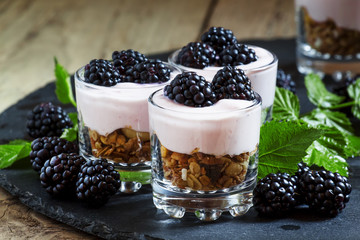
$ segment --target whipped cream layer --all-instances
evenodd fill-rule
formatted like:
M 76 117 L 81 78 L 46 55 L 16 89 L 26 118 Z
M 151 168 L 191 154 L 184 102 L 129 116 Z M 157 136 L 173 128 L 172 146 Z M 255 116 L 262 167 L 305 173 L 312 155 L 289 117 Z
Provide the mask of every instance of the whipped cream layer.
M 149 109 L 150 133 L 156 135 L 163 146 L 172 151 L 185 154 L 191 154 L 196 149 L 200 152 L 217 156 L 230 155 L 236 155 L 255 150 L 259 142 L 261 119 L 261 104 L 259 99 L 252 101 L 228 99 L 224 99 L 211 106 L 199 108 L 191 107 L 176 103 L 163 95 L 163 91 L 159 90 L 149 99 Z
M 120 128 L 131 128 L 137 131 L 145 132 L 149 132 L 148 103 L 147 105 L 148 97 L 155 91 L 162 88 L 169 83 L 169 81 L 164 83 L 140 84 L 132 83 L 119 83 L 111 87 L 105 87 L 87 83 L 83 81 L 84 68 L 81 68 L 75 76 L 76 95 L 77 107 L 78 112 L 81 116 L 82 120 L 87 127 L 98 132 L 100 135 L 106 135 Z M 171 73 L 170 79 L 172 79 L 181 72 L 171 67 L 173 71 Z
M 295 3 L 297 9 L 304 7 L 308 10 L 309 15 L 316 21 L 321 22 L 331 19 L 340 27 L 356 30 L 360 31 L 360 0 L 296 0 Z
M 235 67 L 243 70 L 250 80 L 252 85 L 252 89 L 260 95 L 262 99 L 262 107 L 267 108 L 273 105 L 275 94 L 276 80 L 278 61 L 277 57 L 272 53 L 263 48 L 255 46 L 249 45 L 247 46 L 253 49 L 258 57 L 258 60 L 245 65 L 240 65 Z M 176 63 L 177 56 L 181 49 L 179 49 L 171 55 L 168 59 L 170 63 L 184 71 L 190 71 L 195 72 L 199 75 L 204 77 L 207 81 L 211 82 L 216 73 L 224 67 L 214 67 L 210 66 L 203 69 L 190 68 Z

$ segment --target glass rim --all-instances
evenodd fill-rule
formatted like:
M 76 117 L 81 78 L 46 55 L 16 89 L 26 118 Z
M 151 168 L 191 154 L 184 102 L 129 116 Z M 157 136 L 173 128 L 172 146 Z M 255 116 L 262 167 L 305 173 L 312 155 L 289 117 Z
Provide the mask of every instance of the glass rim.
M 206 71 L 204 67 L 204 69 L 191 68 L 191 67 L 184 66 L 178 63 L 177 63 L 175 58 L 181 50 L 183 48 L 180 48 L 171 53 L 168 57 L 168 62 L 173 65 L 177 67 L 186 71 Z M 244 69 L 242 70 L 247 71 L 259 71 L 267 68 L 272 66 L 278 62 L 278 58 L 277 57 L 273 52 L 268 50 L 264 48 L 259 46 L 251 45 L 246 44 L 249 48 L 254 47 L 260 48 L 265 50 L 270 53 L 273 58 L 271 62 L 254 68 Z M 224 67 L 225 66 L 209 66 L 211 69 L 208 70 L 214 70 L 218 71 Z M 242 69 L 241 68 L 241 66 L 246 66 L 248 64 L 244 65 L 240 65 L 234 66 L 233 67 Z
M 213 113 L 209 112 L 204 113 L 202 112 L 189 112 L 178 110 L 176 110 L 161 106 L 155 102 L 153 98 L 157 94 L 159 94 L 159 92 L 164 90 L 164 88 L 162 88 L 155 91 L 149 96 L 148 101 L 150 104 L 160 109 L 173 112 L 176 113 L 184 113 L 192 115 L 214 114 L 228 113 L 239 112 L 248 111 L 256 108 L 259 107 L 261 108 L 262 103 L 262 99 L 260 95 L 256 92 L 254 92 L 255 96 L 255 100 L 251 100 L 252 104 L 248 106 L 236 109 L 229 109 L 222 111 L 217 111 Z M 189 108 L 194 108 L 201 109 L 201 107 L 191 107 Z M 170 99 L 169 99 L 169 101 L 174 101 Z M 181 103 L 177 103 L 175 104 L 179 104 Z M 182 105 L 186 107 L 188 106 Z M 235 100 L 237 99 L 232 99 Z

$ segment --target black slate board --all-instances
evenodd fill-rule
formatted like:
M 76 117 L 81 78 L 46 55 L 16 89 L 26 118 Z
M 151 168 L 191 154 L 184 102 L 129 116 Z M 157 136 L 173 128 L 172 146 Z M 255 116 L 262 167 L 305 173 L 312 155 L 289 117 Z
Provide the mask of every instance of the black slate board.
M 131 195 L 120 194 L 113 197 L 108 204 L 98 209 L 88 209 L 74 199 L 62 200 L 50 197 L 40 185 L 37 173 L 31 169 L 28 159 L 21 160 L 8 169 L 0 170 L 0 185 L 26 205 L 38 212 L 89 233 L 97 236 L 109 239 L 236 239 L 244 238 L 249 239 L 297 239 L 301 238 L 310 239 L 359 239 L 360 233 L 358 229 L 360 222 L 360 208 L 357 204 L 360 200 L 360 158 L 349 160 L 350 166 L 350 181 L 353 187 L 350 201 L 344 211 L 337 218 L 321 218 L 306 208 L 296 209 L 294 213 L 284 218 L 276 219 L 260 218 L 252 208 L 245 216 L 234 218 L 227 213 L 222 215 L 217 221 L 209 223 L 200 222 L 193 214 L 188 214 L 182 219 L 173 219 L 155 208 L 152 202 L 151 186 L 144 186 L 139 193 Z M 54 92 L 54 82 L 32 93 L 8 109 L 0 115 L 0 145 L 14 139 L 29 139 L 26 134 L 24 120 L 28 111 L 40 102 L 47 101 L 57 102 Z M 313 107 L 307 99 L 302 76 L 297 73 L 295 65 L 295 40 L 291 40 L 257 41 L 249 41 L 248 43 L 264 47 L 274 52 L 279 57 L 279 66 L 293 75 L 297 82 L 297 93 L 300 99 L 302 112 L 307 112 Z M 166 60 L 168 53 L 152 56 Z M 70 106 L 67 111 L 75 111 Z

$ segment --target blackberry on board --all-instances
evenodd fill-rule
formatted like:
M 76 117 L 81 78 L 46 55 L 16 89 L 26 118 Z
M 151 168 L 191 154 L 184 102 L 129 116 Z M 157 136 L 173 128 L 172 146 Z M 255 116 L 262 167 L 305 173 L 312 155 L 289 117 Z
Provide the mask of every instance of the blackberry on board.
M 210 27 L 208 31 L 202 34 L 201 38 L 201 42 L 209 44 L 216 52 L 218 54 L 225 48 L 228 46 L 233 44 L 237 42 L 237 40 L 232 31 L 228 29 L 226 29 L 222 27 Z
M 86 204 L 91 207 L 99 207 L 105 204 L 109 199 L 113 195 L 117 192 L 120 187 L 120 175 L 115 169 L 114 165 L 105 159 L 96 159 L 98 160 L 89 161 L 82 165 L 81 169 L 78 175 L 78 179 L 76 183 L 76 195 L 78 199 Z
M 217 72 L 212 81 L 213 88 L 218 100 L 223 99 L 236 99 L 251 100 L 255 99 L 255 94 L 251 87 L 251 83 L 249 79 L 243 70 L 231 67 L 232 66 L 227 66 Z
M 218 63 L 221 66 L 235 66 L 247 64 L 254 62 L 258 59 L 254 50 L 250 48 L 246 45 L 244 44 L 236 43 L 228 46 L 220 52 L 219 56 Z
M 280 69 L 278 69 L 277 74 L 276 86 L 279 87 L 286 89 L 296 94 L 296 84 L 294 80 L 293 80 L 291 75 L 286 73 L 285 72 L 284 70 Z
M 55 105 L 50 102 L 46 102 L 48 103 L 43 103 L 39 104 L 33 108 L 33 110 L 28 113 L 27 118 L 26 126 L 27 132 L 31 137 L 35 138 L 49 136 L 47 137 L 54 136 L 61 136 L 65 128 L 70 128 L 74 125 L 71 120 L 61 106 Z
M 35 139 L 31 144 L 31 151 L 29 155 L 31 164 L 33 169 L 39 173 L 45 162 L 52 157 L 62 153 L 78 153 L 78 148 L 76 144 L 56 136 L 52 137 L 44 137 Z
M 170 80 L 170 75 L 171 71 L 161 60 L 155 59 L 151 59 L 144 62 L 141 62 L 128 69 L 126 72 L 124 81 L 127 82 L 139 83 L 143 84 L 148 83 L 159 83 L 166 82 Z
M 54 156 L 50 159 L 46 160 L 43 167 L 41 168 L 40 177 L 41 184 L 46 190 L 50 194 L 56 196 L 73 194 L 75 191 L 75 185 L 79 171 L 80 171 L 81 167 L 86 161 L 83 157 L 75 153 L 68 153 L 70 154 L 61 153 L 61 154 Z
M 216 96 L 213 91 L 211 83 L 206 81 L 204 77 L 198 75 L 194 72 L 185 72 L 178 75 L 171 81 L 169 85 L 165 86 L 164 91 L 164 95 L 178 103 L 193 107 L 204 107 L 213 105 L 216 101 Z
M 114 85 L 122 81 L 122 79 L 120 73 L 118 69 L 114 67 L 113 63 L 107 60 L 101 59 L 93 59 L 85 66 L 84 79 L 85 82 L 101 86 L 104 86 L 109 87 Z
M 253 192 L 253 204 L 255 209 L 261 214 L 270 216 L 273 215 L 281 215 L 291 210 L 297 205 L 296 194 L 297 189 L 296 188 L 296 178 L 286 173 L 278 173 L 276 174 L 273 173 L 269 174 L 258 182 Z
M 181 49 L 177 56 L 176 62 L 184 66 L 200 69 L 202 69 L 215 63 L 216 57 L 216 53 L 214 49 L 209 45 L 205 43 L 195 42 L 190 42 L 185 46 Z
M 125 74 L 126 71 L 133 66 L 141 62 L 147 61 L 148 60 L 145 55 L 137 51 L 131 49 L 127 49 L 129 50 L 115 51 L 112 54 L 112 58 L 114 67 L 118 69 L 120 73 L 121 74 Z
M 333 217 L 337 216 L 345 207 L 350 198 L 349 194 L 351 193 L 352 188 L 347 178 L 342 176 L 338 173 L 334 173 L 330 171 L 322 170 L 318 171 L 314 170 L 310 170 L 305 172 L 300 176 L 299 181 L 299 193 L 303 195 L 305 199 L 305 204 L 309 205 L 309 207 L 325 215 Z

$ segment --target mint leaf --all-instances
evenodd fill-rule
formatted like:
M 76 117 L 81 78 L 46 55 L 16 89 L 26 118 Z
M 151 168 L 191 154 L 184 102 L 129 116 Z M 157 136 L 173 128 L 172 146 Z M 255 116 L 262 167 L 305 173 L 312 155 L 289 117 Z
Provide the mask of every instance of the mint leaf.
M 346 135 L 347 143 L 348 143 L 346 147 L 347 152 L 347 156 L 352 157 L 360 156 L 360 137 L 353 135 Z
M 149 183 L 149 179 L 151 179 L 151 172 L 133 172 L 123 171 L 119 171 L 120 176 L 120 180 L 126 182 L 132 181 L 139 182 L 143 184 L 147 184 Z
M 78 136 L 78 124 L 77 113 L 69 113 L 68 115 L 71 120 L 73 124 L 73 126 L 72 128 L 68 128 L 64 129 L 64 130 L 61 136 L 59 137 L 65 139 L 72 142 L 76 140 Z
M 282 88 L 277 87 L 275 93 L 275 97 L 273 107 L 273 120 L 299 120 L 300 105 L 298 97 L 290 91 Z
M 327 90 L 319 75 L 315 74 L 309 74 L 305 76 L 305 85 L 307 89 L 307 92 L 309 100 L 314 104 L 319 107 L 324 108 L 328 108 L 340 103 L 346 98 L 332 93 Z
M 354 82 L 356 83 L 351 84 L 347 89 L 348 95 L 349 93 L 350 98 L 354 100 L 354 104 L 352 107 L 352 111 L 353 115 L 359 119 L 360 119 L 360 78 L 359 78 Z
M 332 111 L 325 109 L 321 109 L 317 108 L 312 111 L 306 115 L 301 118 L 301 120 L 305 121 L 305 122 L 314 127 L 318 127 L 319 125 L 324 126 L 330 127 L 334 127 L 348 134 L 353 134 L 353 130 L 352 125 L 350 121 L 345 114 L 341 112 Z
M 283 122 L 272 121 L 266 123 L 261 127 L 259 151 L 258 178 L 262 178 L 269 173 L 286 172 L 292 175 L 297 169 L 297 165 L 306 154 L 306 149 L 311 145 L 313 141 L 317 139 L 322 135 L 323 131 L 319 129 L 313 128 L 295 121 Z
M 55 71 L 56 83 L 55 81 L 56 87 L 55 92 L 59 101 L 64 104 L 66 104 L 70 103 L 74 106 L 76 107 L 76 103 L 73 95 L 71 83 L 70 78 L 70 76 L 63 66 L 61 66 L 58 62 L 56 58 L 54 58 L 55 64 Z
M 348 176 L 348 165 L 345 159 L 340 156 L 334 151 L 327 147 L 328 146 L 323 145 L 324 141 L 314 141 L 312 145 L 306 150 L 307 154 L 303 159 L 304 162 L 310 166 L 314 164 L 318 166 L 323 167 L 327 170 L 334 172 L 337 172 L 343 176 Z
M 9 144 L 0 145 L 0 169 L 2 169 L 10 166 L 16 161 L 20 159 L 22 159 L 28 156 L 29 156 L 31 149 L 31 142 L 30 142 L 23 140 L 14 140 L 14 141 L 7 143 Z

